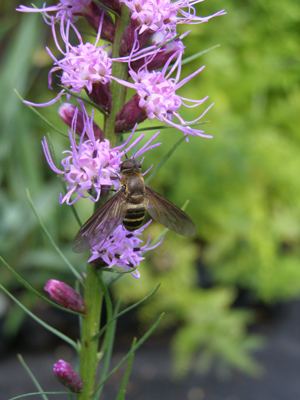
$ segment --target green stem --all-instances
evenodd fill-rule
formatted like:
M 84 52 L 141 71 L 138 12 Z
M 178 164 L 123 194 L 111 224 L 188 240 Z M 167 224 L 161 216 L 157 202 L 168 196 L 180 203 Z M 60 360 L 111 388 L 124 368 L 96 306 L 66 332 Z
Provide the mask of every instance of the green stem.
M 104 135 L 110 142 L 112 147 L 113 146 L 117 145 L 119 137 L 115 132 L 115 123 L 116 117 L 119 112 L 123 106 L 125 101 L 126 87 L 113 80 L 110 86 L 112 98 L 112 106 L 110 115 L 106 118 L 105 122 Z M 115 37 L 112 52 L 112 58 L 119 57 L 119 48 L 120 42 L 126 26 L 130 21 L 130 14 L 129 9 L 124 3 L 122 6 L 122 14 L 120 19 L 116 19 L 116 26 Z M 127 80 L 128 76 L 128 68 L 127 63 L 114 62 L 112 68 L 112 76 L 120 79 Z
M 82 320 L 82 328 L 80 360 L 80 369 L 79 373 L 84 382 L 83 391 L 77 397 L 78 400 L 92 400 L 92 394 L 95 389 L 95 382 L 98 362 L 97 358 L 98 344 L 98 340 L 92 340 L 92 338 L 99 330 L 103 293 L 101 289 L 101 282 L 98 276 L 96 269 L 88 263 L 87 268 L 85 290 L 85 297 L 86 313 Z

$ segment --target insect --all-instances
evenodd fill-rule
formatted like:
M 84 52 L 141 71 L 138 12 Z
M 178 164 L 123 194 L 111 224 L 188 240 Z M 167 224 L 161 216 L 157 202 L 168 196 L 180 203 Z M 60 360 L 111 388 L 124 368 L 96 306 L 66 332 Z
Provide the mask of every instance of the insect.
M 189 237 L 196 235 L 196 229 L 195 225 L 188 215 L 175 205 L 145 184 L 141 171 L 141 163 L 133 158 L 129 158 L 120 164 L 121 179 L 120 180 L 120 188 L 105 204 L 101 206 L 81 228 L 78 232 L 73 242 L 73 251 L 77 253 L 83 252 L 100 243 L 112 234 L 116 227 L 123 223 L 123 225 L 129 232 L 138 229 L 142 224 L 147 209 L 152 218 L 158 221 L 171 230 L 181 235 Z

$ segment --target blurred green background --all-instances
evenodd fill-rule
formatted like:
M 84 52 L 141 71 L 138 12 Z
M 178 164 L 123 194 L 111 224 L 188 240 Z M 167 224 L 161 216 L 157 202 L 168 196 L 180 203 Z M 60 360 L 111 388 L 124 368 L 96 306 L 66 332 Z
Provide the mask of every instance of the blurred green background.
M 175 374 L 185 374 L 192 364 L 200 372 L 207 371 L 216 358 L 220 367 L 229 365 L 255 375 L 259 374 L 260 369 L 250 352 L 259 346 L 260 338 L 248 333 L 248 324 L 255 321 L 255 314 L 248 308 L 260 302 L 269 306 L 299 297 L 300 291 L 300 209 L 299 205 L 300 191 L 300 90 L 300 3 L 296 0 L 277 2 L 269 0 L 236 1 L 207 0 L 197 6 L 198 15 L 204 16 L 225 8 L 228 14 L 197 26 L 180 26 L 180 32 L 187 28 L 192 32 L 183 40 L 186 46 L 185 57 L 219 44 L 220 46 L 183 67 L 182 79 L 205 63 L 204 71 L 182 88 L 180 94 L 196 100 L 208 95 L 214 106 L 203 119 L 212 121 L 204 126 L 205 133 L 213 135 L 214 139 L 190 138 L 189 144 L 184 141 L 151 182 L 151 186 L 180 206 L 189 198 L 187 211 L 197 225 L 197 238 L 189 240 L 169 233 L 162 246 L 150 254 L 140 268 L 142 278 L 138 281 L 128 275 L 114 286 L 114 296 L 121 295 L 125 303 L 137 301 L 152 290 L 158 282 L 162 282 L 161 288 L 152 300 L 139 310 L 138 316 L 141 326 L 149 324 L 161 310 L 167 312 L 161 328 L 171 330 Z M 69 145 L 67 140 L 60 136 L 20 102 L 13 89 L 17 89 L 23 98 L 39 103 L 52 99 L 55 93 L 47 88 L 47 75 L 52 62 L 45 50 L 46 44 L 54 51 L 50 29 L 44 23 L 40 15 L 20 14 L 14 11 L 20 1 L 1 2 L 1 27 L 0 124 L 1 130 L 0 167 L 0 255 L 35 287 L 41 290 L 48 279 L 53 278 L 73 284 L 73 277 L 44 235 L 28 204 L 24 188 L 29 189 L 41 218 L 67 258 L 79 269 L 84 269 L 85 256 L 72 253 L 70 245 L 78 227 L 69 206 L 57 204 L 62 184 L 46 163 L 40 143 L 44 135 L 49 131 L 58 158 Z M 165 130 L 161 134 L 162 146 L 148 154 L 144 165 L 156 164 L 181 136 L 179 131 Z M 23 320 L 23 312 L 12 305 L 4 323 L 4 334 L 14 336 Z M 39 112 L 67 133 L 67 128 L 57 116 L 57 104 Z M 20 288 L 18 283 L 2 266 L 1 283 L 12 290 Z M 82 200 L 76 206 L 83 221 L 92 213 L 92 205 Z M 25 305 L 33 307 L 36 300 L 23 290 L 18 296 Z M 195 119 L 205 108 L 181 111 L 186 119 Z M 234 306 L 240 293 L 244 293 L 246 309 Z M 155 223 L 149 232 L 155 237 L 163 228 Z

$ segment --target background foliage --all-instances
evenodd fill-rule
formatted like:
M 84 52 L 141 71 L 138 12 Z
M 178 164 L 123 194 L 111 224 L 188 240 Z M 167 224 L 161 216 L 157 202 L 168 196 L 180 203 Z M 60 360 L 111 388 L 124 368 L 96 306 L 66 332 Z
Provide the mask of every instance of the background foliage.
M 194 355 L 201 351 L 195 365 L 201 371 L 207 370 L 215 355 L 221 361 L 255 374 L 260 370 L 247 351 L 258 346 L 259 340 L 247 333 L 247 324 L 254 319 L 248 311 L 232 308 L 239 290 L 246 290 L 249 298 L 271 304 L 296 298 L 300 292 L 300 267 L 299 263 L 300 239 L 299 219 L 300 119 L 299 63 L 300 59 L 300 3 L 295 0 L 276 2 L 269 0 L 240 1 L 236 0 L 207 0 L 199 4 L 198 15 L 207 15 L 225 7 L 228 14 L 192 28 L 191 34 L 185 39 L 186 57 L 220 43 L 222 45 L 182 68 L 182 77 L 187 76 L 202 64 L 206 64 L 205 70 L 181 90 L 185 97 L 201 98 L 208 94 L 215 105 L 206 116 L 211 122 L 205 126 L 206 133 L 214 136 L 214 140 L 191 138 L 189 143 L 183 142 L 150 184 L 155 189 L 179 205 L 190 199 L 187 211 L 197 224 L 198 232 L 196 240 L 189 240 L 170 234 L 163 245 L 142 264 L 140 282 L 128 276 L 116 286 L 115 293 L 129 303 L 152 291 L 158 281 L 163 283 L 159 291 L 139 312 L 140 321 L 147 325 L 160 310 L 168 311 L 163 327 L 176 328 L 172 343 L 176 373 L 187 372 Z M 53 49 L 50 33 L 39 15 L 21 15 L 13 11 L 19 1 L 1 3 L 1 24 L 0 127 L 1 131 L 0 166 L 0 254 L 34 286 L 41 289 L 48 279 L 55 278 L 72 284 L 68 271 L 44 236 L 26 200 L 25 188 L 28 187 L 44 223 L 65 254 L 79 269 L 83 269 L 85 257 L 73 254 L 70 244 L 78 227 L 68 206 L 57 204 L 61 185 L 44 160 L 40 140 L 48 131 L 51 135 L 58 159 L 67 142 L 21 103 L 14 92 L 13 87 L 26 99 L 37 102 L 50 100 L 54 93 L 47 89 L 47 76 L 51 61 L 44 48 L 47 43 Z M 166 129 L 162 134 L 163 146 L 151 151 L 144 165 L 156 164 L 180 137 L 181 133 Z M 22 321 L 23 313 L 11 306 L 5 325 L 5 333 L 15 333 Z M 56 105 L 40 112 L 63 131 L 68 131 L 58 118 Z M 0 281 L 13 290 L 19 285 L 3 267 Z M 83 221 L 92 213 L 92 205 L 80 200 L 78 208 Z M 23 291 L 20 295 L 24 304 L 30 305 L 34 300 Z M 183 118 L 192 119 L 198 115 L 193 108 Z M 162 229 L 158 224 L 152 228 L 153 236 Z

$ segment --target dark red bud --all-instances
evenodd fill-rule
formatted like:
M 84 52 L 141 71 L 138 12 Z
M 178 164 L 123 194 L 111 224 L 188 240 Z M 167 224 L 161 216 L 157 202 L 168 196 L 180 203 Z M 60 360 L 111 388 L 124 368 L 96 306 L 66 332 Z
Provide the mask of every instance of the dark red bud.
M 72 126 L 72 122 L 76 108 L 75 106 L 69 103 L 63 103 L 59 109 L 58 112 L 63 121 L 70 127 Z M 84 127 L 84 123 L 83 112 L 79 109 L 77 114 L 76 129 L 76 134 L 81 135 L 83 131 Z M 94 122 L 93 123 L 93 127 L 94 135 L 96 140 L 98 139 L 103 140 L 103 133 L 99 126 Z
M 164 66 L 165 64 L 173 54 L 177 51 L 178 51 L 178 48 L 174 46 L 170 51 L 169 47 L 167 50 L 165 47 L 161 48 L 161 51 L 157 53 L 150 63 L 147 64 L 147 68 L 148 72 L 158 69 Z M 141 58 L 131 63 L 131 67 L 135 72 L 139 70 L 139 68 L 145 65 L 146 60 L 145 58 Z
M 84 301 L 80 295 L 72 288 L 66 284 L 60 281 L 56 280 L 49 280 L 44 288 L 44 290 L 48 292 L 52 300 L 53 300 L 63 307 L 78 312 L 85 313 L 85 306 Z
M 115 130 L 116 133 L 119 133 L 127 131 L 133 128 L 136 123 L 140 123 L 147 119 L 147 114 L 143 109 L 139 107 L 139 98 L 138 94 L 135 94 L 123 107 L 116 117 Z
M 114 39 L 115 31 L 115 25 L 113 20 L 109 13 L 94 2 L 92 1 L 89 6 L 91 11 L 90 15 L 89 13 L 84 15 L 91 27 L 97 32 L 98 32 L 99 27 L 102 16 L 103 12 L 104 13 L 103 24 L 102 22 L 101 38 L 110 42 L 113 43 Z
M 72 367 L 70 364 L 62 360 L 58 360 L 54 365 L 53 368 L 53 372 L 56 378 L 65 386 L 69 388 L 72 392 L 79 393 L 82 391 L 83 385 L 83 381 L 79 375 Z
M 131 21 L 126 27 L 120 42 L 119 51 L 119 55 L 121 56 L 125 56 L 129 55 L 132 49 L 134 43 L 135 37 L 135 31 L 139 29 L 139 27 L 136 21 L 135 20 L 131 20 Z M 140 34 L 138 34 L 137 38 L 139 42 L 139 49 L 141 49 L 146 46 L 146 45 L 150 38 L 153 33 L 154 32 L 149 29 Z
M 101 3 L 112 10 L 118 13 L 119 14 L 121 14 L 121 4 L 119 0 L 100 0 L 100 4 Z
M 108 83 L 104 84 L 100 82 L 92 84 L 92 92 L 90 93 L 86 92 L 91 100 L 98 105 L 108 113 L 111 111 L 112 99 L 110 88 L 110 84 Z

